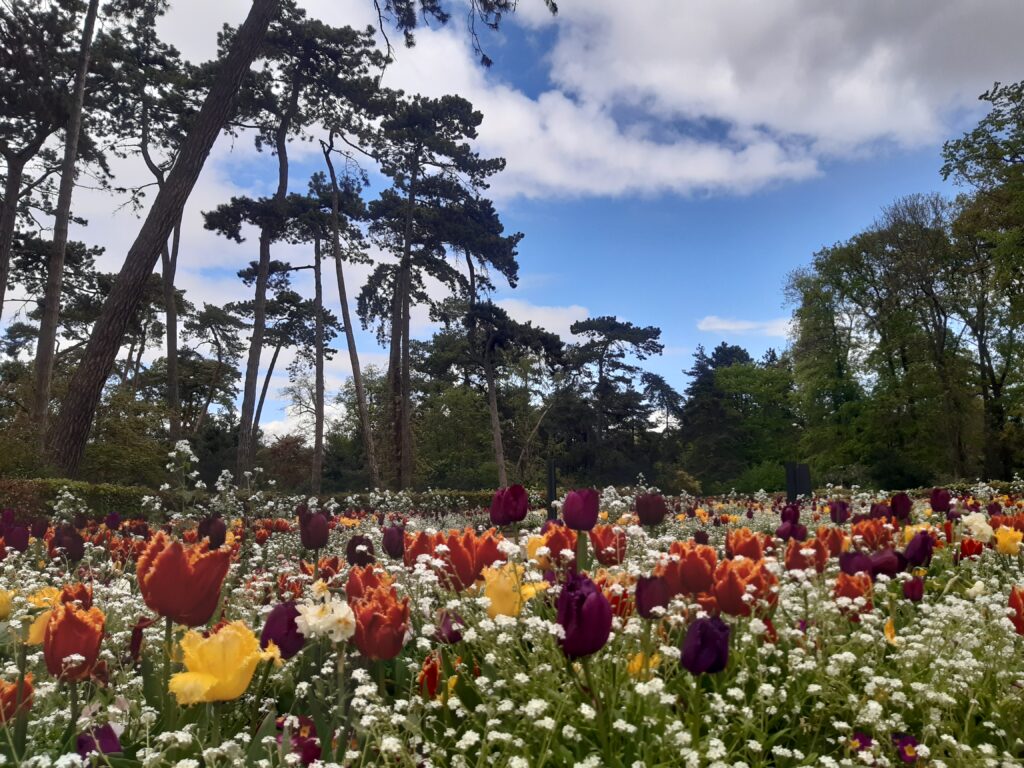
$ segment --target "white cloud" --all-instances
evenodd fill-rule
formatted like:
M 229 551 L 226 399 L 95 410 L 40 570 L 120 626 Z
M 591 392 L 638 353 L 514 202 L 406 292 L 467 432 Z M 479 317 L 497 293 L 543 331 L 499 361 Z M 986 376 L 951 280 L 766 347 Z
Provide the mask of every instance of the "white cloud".
M 527 300 L 507 298 L 499 300 L 495 303 L 509 314 L 513 319 L 523 323 L 530 322 L 548 331 L 556 334 L 566 341 L 570 341 L 575 338 L 570 330 L 571 324 L 589 317 L 589 310 L 585 307 L 579 305 L 557 306 L 546 306 L 533 304 Z
M 752 335 L 784 338 L 789 337 L 791 318 L 785 317 L 762 321 L 725 318 L 709 314 L 697 323 L 697 329 L 706 332 L 713 332 L 734 335 Z

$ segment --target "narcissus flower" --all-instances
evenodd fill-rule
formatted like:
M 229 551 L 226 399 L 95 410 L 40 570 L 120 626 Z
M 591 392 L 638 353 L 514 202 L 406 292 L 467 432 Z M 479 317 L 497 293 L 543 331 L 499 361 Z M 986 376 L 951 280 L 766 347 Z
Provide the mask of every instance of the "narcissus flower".
M 96 607 L 85 608 L 76 603 L 60 603 L 54 608 L 46 627 L 43 643 L 44 656 L 49 673 L 65 681 L 80 681 L 88 678 L 97 660 L 105 626 L 105 614 Z
M 506 488 L 499 489 L 495 492 L 490 510 L 490 517 L 492 525 L 501 526 L 522 521 L 527 515 L 529 502 L 527 492 L 522 485 L 517 484 Z
M 596 490 L 592 489 L 582 489 L 571 491 L 566 497 L 562 506 L 562 517 L 568 527 L 577 531 L 589 531 L 596 525 L 598 518 L 600 498 Z
M 590 655 L 601 649 L 609 638 L 612 622 L 612 609 L 607 599 L 593 581 L 584 575 L 571 572 L 557 599 L 557 620 L 564 630 L 564 635 L 561 641 L 562 649 L 571 660 Z
M 722 672 L 728 664 L 730 628 L 720 617 L 710 617 L 696 619 L 688 629 L 682 646 L 680 659 L 682 666 L 694 675 Z
M 517 563 L 508 563 L 499 568 L 485 568 L 482 573 L 484 584 L 484 596 L 489 599 L 488 614 L 492 619 L 499 615 L 518 616 L 526 602 L 538 593 L 549 586 L 547 582 L 539 582 L 529 583 L 524 581 L 525 566 Z
M 33 684 L 33 677 L 31 673 L 26 673 L 19 692 L 17 681 L 12 682 L 0 681 L 0 723 L 8 722 L 14 719 L 19 711 L 27 711 L 32 707 L 34 691 Z
M 639 521 L 642 526 L 652 526 L 659 525 L 665 518 L 668 514 L 668 507 L 664 498 L 658 494 L 642 494 L 636 497 L 636 510 Z
M 394 588 L 380 587 L 369 591 L 352 605 L 356 621 L 354 641 L 361 653 L 367 658 L 377 660 L 388 660 L 397 656 L 402 649 L 409 622 L 409 601 L 407 597 L 399 599 Z
M 625 558 L 627 541 L 626 534 L 621 527 L 609 525 L 596 525 L 589 534 L 596 558 L 602 565 L 609 566 L 621 564 Z
M 252 630 L 239 620 L 222 626 L 207 638 L 195 631 L 187 632 L 180 643 L 186 671 L 171 676 L 169 689 L 180 705 L 234 700 L 240 697 L 248 687 L 258 664 L 269 656 L 261 651 L 259 642 Z
M 184 547 L 180 541 L 171 539 L 161 530 L 152 539 L 138 560 L 137 577 L 140 591 L 146 604 L 151 610 L 180 624 L 193 627 L 207 623 L 213 615 L 219 600 L 221 587 L 230 565 L 230 551 L 226 549 L 209 550 L 205 543 Z
M 295 620 L 298 629 L 305 638 L 326 637 L 336 644 L 347 641 L 355 633 L 356 623 L 354 611 L 348 602 L 328 593 L 327 600 L 297 604 L 299 615 Z
M 1016 555 L 1020 553 L 1022 539 L 1024 539 L 1024 533 L 1008 527 L 1002 526 L 995 531 L 995 542 L 994 546 L 997 552 L 1007 555 Z

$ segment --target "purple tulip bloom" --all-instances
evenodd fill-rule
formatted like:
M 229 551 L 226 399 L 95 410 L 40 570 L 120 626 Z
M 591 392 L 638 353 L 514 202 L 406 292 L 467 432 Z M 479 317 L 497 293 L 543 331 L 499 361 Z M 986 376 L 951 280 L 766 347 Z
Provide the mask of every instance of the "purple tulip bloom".
M 522 485 L 517 484 L 506 488 L 499 489 L 495 492 L 490 510 L 490 518 L 493 525 L 500 526 L 521 521 L 526 517 L 528 510 L 528 494 Z
M 300 513 L 299 517 L 300 539 L 302 546 L 309 550 L 318 550 L 326 546 L 329 536 L 329 528 L 327 518 L 323 513 L 319 512 L 312 513 L 307 510 L 305 514 Z
M 890 506 L 893 516 L 900 520 L 905 520 L 909 518 L 912 509 L 913 503 L 908 494 L 904 492 L 899 492 L 892 497 L 890 501 Z
M 45 535 L 49 527 L 49 521 L 45 518 L 40 517 L 33 520 L 30 529 L 31 535 L 35 538 L 43 538 Z
M 929 567 L 932 558 L 934 547 L 934 542 L 930 534 L 926 531 L 918 531 L 907 545 L 904 553 L 909 564 L 914 567 Z
M 987 505 L 986 508 L 987 513 L 991 516 L 1001 514 L 1002 510 L 1001 504 L 997 501 L 993 501 Z
M 783 524 L 787 523 L 798 524 L 800 519 L 800 510 L 798 505 L 794 504 L 788 504 L 783 509 L 781 513 L 781 520 Z
M 865 553 L 852 551 L 840 554 L 839 559 L 839 565 L 842 572 L 852 576 L 861 572 L 872 573 L 872 564 L 871 557 Z
M 357 534 L 350 539 L 346 547 L 346 559 L 349 564 L 353 566 L 365 567 L 376 562 L 374 547 L 371 539 L 365 535 Z
M 121 518 L 120 514 L 116 512 L 110 512 L 104 519 L 104 523 L 109 530 L 117 530 L 119 527 L 121 522 Z
M 564 636 L 561 641 L 562 648 L 570 659 L 576 659 L 595 653 L 603 647 L 609 638 L 612 624 L 612 610 L 610 604 L 601 591 L 587 576 L 571 572 L 558 597 L 557 604 L 557 620 L 564 630 Z
M 439 642 L 447 644 L 459 643 L 462 639 L 462 629 L 466 624 L 459 615 L 448 611 L 443 611 L 440 615 L 434 637 Z
M 892 513 L 891 507 L 887 503 L 876 502 L 871 505 L 870 512 L 870 517 L 875 519 L 891 517 Z
M 657 576 L 650 577 L 638 577 L 635 589 L 635 599 L 637 611 L 641 617 L 646 619 L 655 618 L 654 609 L 666 607 L 671 599 L 668 583 L 662 578 Z
M 924 581 L 921 577 L 916 577 L 902 583 L 902 591 L 905 598 L 913 602 L 919 602 L 923 599 L 924 593 Z
M 840 525 L 844 524 L 850 517 L 850 508 L 848 502 L 840 499 L 836 499 L 829 502 L 829 512 L 830 518 L 835 524 Z
M 709 543 L 709 536 L 708 532 L 702 529 L 695 530 L 692 537 L 697 544 L 706 545 Z
M 951 495 L 948 490 L 941 488 L 935 488 L 931 491 L 930 498 L 930 504 L 933 511 L 938 512 L 949 512 L 951 503 Z
M 642 494 L 635 499 L 636 511 L 639 521 L 642 526 L 653 526 L 661 524 L 669 512 L 667 504 L 664 498 L 658 494 Z
M 785 522 L 776 529 L 775 536 L 785 541 L 791 539 L 799 541 L 803 541 L 807 539 L 808 533 L 806 526 L 798 523 Z
M 271 641 L 279 648 L 282 659 L 289 659 L 296 655 L 304 646 L 305 638 L 298 628 L 296 622 L 299 612 L 294 602 L 288 601 L 276 605 L 268 615 L 260 639 L 261 648 L 266 649 Z
M 392 558 L 398 560 L 402 559 L 404 555 L 405 545 L 405 534 L 404 527 L 399 525 L 393 525 L 384 529 L 382 537 L 382 547 L 387 554 Z
M 207 538 L 211 549 L 215 549 L 221 547 L 226 542 L 227 529 L 226 523 L 220 515 L 214 514 L 203 519 L 197 527 L 197 533 L 200 539 Z
M 907 558 L 901 553 L 897 552 L 891 548 L 887 548 L 871 555 L 870 560 L 871 565 L 870 570 L 873 579 L 880 575 L 884 575 L 890 578 L 894 577 L 899 573 L 905 570 L 907 566 Z
M 577 531 L 590 531 L 596 524 L 598 519 L 600 499 L 598 493 L 592 489 L 573 490 L 568 494 L 563 504 L 562 511 L 562 517 L 568 527 Z
M 21 525 L 11 525 L 4 533 L 4 540 L 7 546 L 12 548 L 19 552 L 23 552 L 27 550 L 29 543 L 30 532 L 28 527 Z
M 76 751 L 83 759 L 87 759 L 90 754 L 97 753 L 105 755 L 120 753 L 122 749 L 118 735 L 109 723 L 79 734 L 76 743 Z
M 681 651 L 681 665 L 693 675 L 720 672 L 726 668 L 729 656 L 730 627 L 720 618 L 714 617 L 697 619 L 689 626 Z
M 82 559 L 84 555 L 84 542 L 80 534 L 71 525 L 63 525 L 56 529 L 52 541 L 52 546 L 59 551 L 72 562 L 76 562 Z

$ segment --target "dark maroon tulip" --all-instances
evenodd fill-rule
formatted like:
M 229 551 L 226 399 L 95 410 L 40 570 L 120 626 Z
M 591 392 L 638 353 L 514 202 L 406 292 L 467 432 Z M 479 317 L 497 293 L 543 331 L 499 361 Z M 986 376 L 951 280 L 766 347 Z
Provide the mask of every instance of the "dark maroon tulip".
M 781 513 L 781 522 L 784 523 L 798 524 L 800 519 L 800 510 L 798 505 L 794 504 L 787 504 L 783 509 Z
M 890 578 L 894 577 L 907 568 L 907 558 L 901 553 L 897 552 L 890 548 L 888 548 L 875 553 L 870 557 L 871 565 L 870 571 L 873 579 L 880 575 L 884 575 Z
M 448 611 L 444 611 L 440 614 L 435 635 L 435 639 L 439 642 L 447 644 L 459 643 L 462 639 L 462 628 L 466 625 L 460 616 Z
M 357 534 L 350 539 L 346 547 L 346 559 L 350 565 L 364 567 L 372 564 L 376 562 L 374 547 L 371 539 L 365 535 Z
M 908 520 L 913 506 L 913 502 L 907 493 L 903 492 L 899 492 L 892 497 L 890 501 L 890 506 L 893 516 L 900 520 Z
M 590 531 L 596 524 L 598 519 L 600 499 L 598 493 L 592 489 L 582 489 L 569 492 L 563 504 L 562 511 L 562 517 L 568 527 L 578 531 Z
M 329 536 L 329 530 L 327 518 L 322 512 L 308 513 L 304 515 L 300 515 L 300 540 L 303 547 L 310 550 L 318 550 L 326 546 Z
M 904 554 L 909 564 L 914 567 L 929 567 L 933 555 L 934 541 L 931 536 L 927 531 L 919 531 L 906 546 Z
M 30 529 L 31 535 L 35 538 L 40 539 L 44 537 L 49 527 L 49 521 L 45 518 L 37 518 L 33 520 Z
M 227 528 L 226 523 L 220 515 L 214 514 L 201 520 L 197 527 L 197 533 L 200 540 L 207 537 L 211 549 L 216 549 L 223 545 L 226 540 Z
M 709 542 L 709 536 L 708 532 L 702 529 L 700 529 L 695 531 L 694 532 L 692 537 L 696 544 L 707 545 Z
M 670 601 L 671 597 L 669 585 L 663 578 L 656 576 L 650 577 L 639 577 L 636 586 L 635 599 L 637 610 L 640 616 L 646 619 L 655 618 L 654 609 L 666 607 Z
M 807 539 L 808 533 L 806 526 L 798 523 L 785 522 L 776 530 L 775 535 L 784 541 L 791 539 L 799 541 L 803 541 Z
M 993 501 L 986 506 L 986 511 L 990 516 L 997 515 L 1001 514 L 1002 510 L 1001 504 L 997 501 Z
M 141 616 L 136 622 L 131 631 L 129 646 L 129 656 L 132 662 L 138 662 L 141 656 L 144 634 L 144 630 L 152 626 L 157 623 L 158 617 Z
M 750 508 L 748 508 L 745 513 L 747 518 L 749 519 L 753 519 L 755 515 L 754 510 Z
M 850 518 L 850 510 L 848 501 L 840 499 L 836 499 L 829 502 L 829 513 L 831 521 L 839 526 L 843 524 Z
M 692 518 L 696 517 L 696 507 L 691 506 L 686 509 L 686 513 L 687 517 Z
M 30 532 L 28 527 L 21 525 L 11 525 L 4 533 L 4 540 L 7 546 L 12 548 L 19 552 L 23 552 L 28 549 Z
M 934 512 L 949 512 L 951 503 L 951 495 L 948 490 L 941 488 L 935 488 L 931 491 L 930 498 L 930 505 Z
M 384 529 L 382 537 L 382 548 L 391 558 L 400 560 L 404 557 L 405 543 L 405 534 L 404 527 L 399 525 L 393 525 Z
M 610 604 L 601 591 L 587 576 L 571 572 L 558 597 L 557 604 L 557 620 L 564 630 L 564 636 L 561 641 L 562 649 L 571 660 L 595 653 L 603 647 L 609 638 L 612 624 L 612 610 Z
M 490 511 L 491 523 L 497 526 L 501 526 L 522 521 L 527 516 L 529 499 L 527 492 L 522 485 L 517 484 L 506 488 L 498 489 L 494 495 Z
M 304 647 L 305 638 L 298 628 L 296 622 L 299 612 L 294 602 L 288 601 L 276 605 L 268 615 L 260 639 L 261 648 L 266 649 L 271 641 L 277 646 L 283 659 L 289 659 L 296 655 Z
M 880 502 L 876 502 L 871 505 L 870 512 L 870 517 L 875 519 L 891 517 L 892 511 L 888 504 Z
M 80 530 L 84 528 L 88 525 L 89 519 L 87 515 L 81 513 L 74 516 L 72 523 L 76 529 Z
M 52 539 L 52 546 L 63 553 L 63 556 L 74 562 L 80 561 L 84 554 L 84 542 L 80 534 L 72 526 L 64 524 L 57 528 Z
M 902 583 L 903 596 L 907 599 L 914 602 L 918 602 L 923 599 L 924 591 L 924 579 L 916 577 Z
M 639 521 L 642 526 L 653 526 L 661 524 L 669 512 L 667 504 L 664 498 L 658 494 L 643 494 L 638 496 L 635 501 L 636 511 Z
M 839 565 L 841 571 L 851 576 L 861 572 L 872 573 L 872 568 L 871 557 L 865 553 L 859 552 L 846 552 L 839 555 Z
M 730 627 L 718 616 L 707 618 L 698 618 L 689 627 L 681 649 L 681 665 L 693 675 L 720 672 L 726 668 L 729 656 Z
M 84 760 L 92 753 L 97 753 L 105 755 L 120 753 L 122 749 L 118 735 L 109 723 L 79 734 L 76 743 L 77 752 Z
M 121 521 L 121 517 L 119 513 L 115 512 L 110 512 L 104 519 L 104 523 L 109 530 L 116 530 L 119 528 Z

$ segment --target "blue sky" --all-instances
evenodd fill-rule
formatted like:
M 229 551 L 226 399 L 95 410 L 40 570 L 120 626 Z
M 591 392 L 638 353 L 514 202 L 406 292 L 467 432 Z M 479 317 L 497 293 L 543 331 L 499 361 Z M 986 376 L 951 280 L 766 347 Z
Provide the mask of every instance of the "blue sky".
M 521 279 L 517 291 L 499 288 L 496 297 L 514 316 L 564 333 L 573 320 L 607 313 L 662 329 L 667 354 L 647 364 L 680 388 L 697 344 L 740 343 L 754 354 L 786 346 L 783 289 L 788 272 L 808 262 L 814 251 L 869 226 L 882 207 L 905 193 L 954 190 L 939 177 L 941 142 L 969 127 L 980 115 L 977 96 L 996 80 L 1015 81 L 1024 69 L 1019 0 L 992 0 L 983 6 L 948 0 L 828 4 L 815 0 L 762 3 L 739 0 L 646 0 L 642 5 L 614 0 L 561 0 L 559 17 L 551 18 L 540 0 L 522 0 L 499 34 L 482 31 L 481 40 L 495 64 L 487 71 L 477 62 L 460 12 L 447 27 L 419 30 L 415 49 L 400 48 L 385 78 L 387 85 L 432 96 L 454 93 L 467 97 L 485 115 L 476 144 L 481 154 L 506 157 L 508 166 L 490 189 L 508 230 L 526 233 L 520 249 Z M 233 273 L 255 256 L 255 239 L 238 246 L 203 230 L 201 213 L 237 194 L 267 194 L 275 177 L 274 157 L 256 152 L 245 135 L 218 141 L 186 211 L 179 282 L 195 303 L 237 300 L 248 294 Z M 161 32 L 194 62 L 213 56 L 217 29 L 245 17 L 248 0 L 173 0 Z M 87 240 L 107 246 L 103 267 L 116 269 L 138 225 L 106 196 L 81 191 L 75 208 L 90 219 Z M 370 0 L 300 0 L 310 14 L 336 25 L 366 26 L 376 21 Z M 322 161 L 314 143 L 293 146 L 292 188 L 299 192 Z M 287 381 L 282 367 L 274 377 L 268 427 L 278 433 L 297 427 L 279 393 Z M 385 360 L 371 333 L 359 332 L 363 364 Z M 328 370 L 328 388 L 337 388 L 349 372 L 343 351 Z M 146 172 L 130 158 L 116 167 L 125 183 Z M 282 248 L 274 255 L 300 264 L 309 257 L 302 248 Z M 349 269 L 349 296 L 356 295 L 367 268 Z M 426 337 L 431 330 L 423 313 L 414 318 L 414 333 Z M 338 311 L 334 282 L 327 276 L 327 304 Z M 297 287 L 308 291 L 308 273 L 301 273 Z

